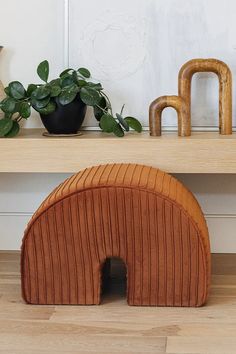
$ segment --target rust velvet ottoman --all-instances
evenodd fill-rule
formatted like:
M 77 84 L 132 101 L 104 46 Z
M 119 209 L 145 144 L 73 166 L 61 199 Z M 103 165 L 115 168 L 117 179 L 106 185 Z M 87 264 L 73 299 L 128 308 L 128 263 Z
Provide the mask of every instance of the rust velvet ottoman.
M 22 242 L 21 264 L 22 292 L 24 300 L 31 304 L 77 304 L 84 305 L 99 304 L 101 298 L 102 268 L 105 261 L 112 257 L 120 257 L 127 266 L 127 300 L 129 305 L 170 306 L 202 306 L 206 301 L 208 296 L 210 273 L 210 247 L 207 227 L 201 208 L 191 192 L 173 177 L 155 168 L 133 164 L 109 164 L 86 169 L 72 176 L 54 190 L 46 199 L 33 216 L 28 225 Z

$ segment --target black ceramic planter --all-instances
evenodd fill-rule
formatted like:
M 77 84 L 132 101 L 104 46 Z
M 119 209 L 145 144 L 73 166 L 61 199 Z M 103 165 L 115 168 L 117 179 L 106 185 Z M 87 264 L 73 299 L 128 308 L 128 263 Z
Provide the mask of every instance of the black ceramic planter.
M 59 103 L 57 98 L 56 100 L 57 108 L 52 114 L 44 115 L 40 114 L 42 122 L 47 130 L 50 134 L 76 134 L 80 128 L 82 124 L 85 117 L 87 106 L 83 103 L 78 94 L 76 98 L 73 102 L 63 106 Z

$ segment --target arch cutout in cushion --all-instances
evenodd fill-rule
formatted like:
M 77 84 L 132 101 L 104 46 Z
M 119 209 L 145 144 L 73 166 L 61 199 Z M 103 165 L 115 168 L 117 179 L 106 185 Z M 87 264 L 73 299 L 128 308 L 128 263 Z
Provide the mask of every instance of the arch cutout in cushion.
M 85 169 L 69 178 L 49 195 L 33 216 L 28 225 L 23 239 L 21 264 L 22 292 L 25 302 L 33 304 L 76 304 L 87 305 L 100 303 L 101 281 L 101 268 L 106 258 L 119 257 L 125 262 L 127 269 L 127 300 L 129 305 L 170 306 L 201 306 L 207 301 L 210 277 L 210 247 L 207 227 L 201 208 L 191 192 L 173 177 L 155 168 L 133 164 L 108 164 Z

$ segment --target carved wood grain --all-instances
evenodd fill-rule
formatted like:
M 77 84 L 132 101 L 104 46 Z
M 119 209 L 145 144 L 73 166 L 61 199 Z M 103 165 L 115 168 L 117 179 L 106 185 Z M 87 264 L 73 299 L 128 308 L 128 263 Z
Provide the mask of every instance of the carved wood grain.
M 178 118 L 178 136 L 187 136 L 191 135 L 191 128 L 190 121 L 186 112 L 186 105 L 184 101 L 181 97 L 177 96 L 162 96 L 151 103 L 149 111 L 150 123 L 150 131 L 151 136 L 161 136 L 161 124 L 162 112 L 166 107 L 170 107 L 174 108 L 177 112 Z
M 228 135 L 232 134 L 232 75 L 228 66 L 222 61 L 215 59 L 193 59 L 183 65 L 179 72 L 178 83 L 178 96 L 161 96 L 152 102 L 149 109 L 150 136 L 161 136 L 161 125 L 162 111 L 167 107 L 172 107 L 177 111 L 178 117 L 178 135 L 183 137 L 191 135 L 191 84 L 193 75 L 198 72 L 213 72 L 218 76 L 219 82 L 219 130 L 221 135 Z
M 184 64 L 180 70 L 178 84 L 179 82 L 179 96 L 183 98 L 186 104 L 186 114 L 191 118 L 191 83 L 193 75 L 198 72 L 211 72 L 215 73 L 218 77 L 219 81 L 219 128 L 220 134 L 227 135 L 232 134 L 232 77 L 231 72 L 228 66 L 223 62 L 219 60 L 215 59 L 194 59 Z

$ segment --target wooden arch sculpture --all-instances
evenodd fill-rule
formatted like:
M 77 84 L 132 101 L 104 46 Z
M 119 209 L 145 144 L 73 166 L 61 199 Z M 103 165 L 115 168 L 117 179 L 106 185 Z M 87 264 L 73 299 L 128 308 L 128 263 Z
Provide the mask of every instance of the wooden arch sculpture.
M 23 297 L 28 304 L 76 304 L 87 305 L 100 303 L 101 279 L 101 268 L 107 258 L 120 257 L 127 265 L 127 300 L 129 305 L 180 306 L 200 306 L 205 303 L 208 295 L 210 272 L 210 251 L 208 233 L 205 219 L 195 198 L 184 186 L 173 177 L 155 168 L 132 164 L 114 164 L 88 168 L 69 178 L 51 193 L 36 212 L 29 223 L 23 239 L 21 264 Z
M 163 109 L 167 107 L 172 107 L 177 110 L 178 118 L 178 136 L 191 136 L 191 83 L 193 75 L 198 72 L 212 72 L 218 75 L 219 83 L 219 128 L 220 134 L 228 135 L 232 133 L 232 76 L 229 67 L 222 61 L 215 59 L 193 59 L 184 64 L 179 72 L 178 85 L 178 96 L 162 96 L 152 102 L 149 109 L 150 136 L 161 136 L 161 118 Z

